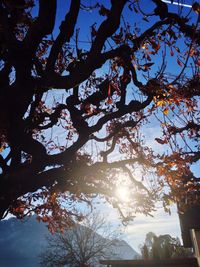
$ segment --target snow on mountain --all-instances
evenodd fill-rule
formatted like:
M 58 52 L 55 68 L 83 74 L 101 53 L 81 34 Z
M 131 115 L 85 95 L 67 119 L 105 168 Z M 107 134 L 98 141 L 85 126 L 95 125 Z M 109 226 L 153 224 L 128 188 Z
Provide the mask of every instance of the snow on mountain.
M 138 258 L 140 256 L 126 241 L 122 240 L 117 240 L 116 244 L 115 242 L 114 255 L 116 255 L 113 259 L 125 259 L 129 260 Z

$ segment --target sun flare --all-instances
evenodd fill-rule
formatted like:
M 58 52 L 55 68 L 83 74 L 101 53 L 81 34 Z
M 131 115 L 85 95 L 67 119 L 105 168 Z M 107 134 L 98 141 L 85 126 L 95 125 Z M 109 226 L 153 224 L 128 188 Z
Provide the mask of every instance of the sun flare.
M 130 200 L 130 192 L 128 187 L 123 186 L 119 186 L 116 190 L 116 197 L 121 201 L 125 202 L 129 202 Z

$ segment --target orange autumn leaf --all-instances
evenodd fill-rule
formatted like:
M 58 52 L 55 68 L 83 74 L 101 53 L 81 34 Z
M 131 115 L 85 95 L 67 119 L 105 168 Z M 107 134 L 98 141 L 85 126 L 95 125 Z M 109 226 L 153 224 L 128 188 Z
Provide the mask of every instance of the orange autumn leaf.
M 111 86 L 109 82 L 108 93 L 108 98 L 112 97 L 111 96 Z
M 184 66 L 183 65 L 183 63 L 179 60 L 181 59 L 177 58 L 177 62 L 180 67 Z
M 173 56 L 174 56 L 174 52 L 172 48 L 170 50 L 170 55 Z
M 156 103 L 158 107 L 163 107 L 161 106 L 165 105 L 165 101 L 163 100 L 158 100 L 160 101 L 156 101 L 158 102 Z
M 155 49 L 157 52 L 159 50 L 161 46 L 160 43 L 158 43 Z
M 200 57 L 195 63 L 195 65 L 200 67 Z
M 192 5 L 192 9 L 193 9 L 195 13 L 200 14 L 200 4 L 196 2 Z
M 146 70 L 150 69 L 151 66 L 155 64 L 152 62 L 148 62 L 150 63 L 147 63 L 143 65 L 143 69 Z
M 113 103 L 112 98 L 108 98 L 107 103 L 108 104 L 112 104 Z
M 167 142 L 168 141 L 158 138 L 154 138 L 156 139 L 154 140 L 160 144 L 166 144 Z
M 169 111 L 169 108 L 165 108 L 163 111 L 164 116 L 165 115 L 168 115 Z

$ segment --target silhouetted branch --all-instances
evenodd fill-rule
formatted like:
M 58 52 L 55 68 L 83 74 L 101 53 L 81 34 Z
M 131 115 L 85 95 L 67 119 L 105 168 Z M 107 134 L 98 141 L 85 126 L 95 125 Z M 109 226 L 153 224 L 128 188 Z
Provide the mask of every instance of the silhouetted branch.
M 53 44 L 48 59 L 46 67 L 46 71 L 47 73 L 55 71 L 54 70 L 54 66 L 57 59 L 58 55 L 62 48 L 62 45 L 67 42 L 69 42 L 74 32 L 74 30 L 76 23 L 80 7 L 80 0 L 72 0 L 71 3 L 70 9 L 66 16 L 64 21 L 61 24 L 59 28 L 60 30 L 60 32 Z

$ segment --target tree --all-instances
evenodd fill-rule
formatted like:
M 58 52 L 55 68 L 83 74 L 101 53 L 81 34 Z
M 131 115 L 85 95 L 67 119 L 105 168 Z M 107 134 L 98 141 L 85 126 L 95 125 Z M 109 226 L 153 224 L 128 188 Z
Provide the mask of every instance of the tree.
M 170 12 L 168 5 L 160 0 L 151 0 L 147 8 L 142 0 L 112 0 L 104 7 L 101 2 L 89 7 L 79 0 L 72 0 L 69 6 L 62 1 L 62 11 L 67 10 L 63 19 L 56 0 L 45 1 L 21 0 L 3 0 L 0 4 L 0 133 L 1 148 L 0 163 L 1 168 L 0 181 L 0 219 L 9 212 L 20 218 L 28 213 L 35 212 L 41 220 L 48 221 L 51 230 L 58 226 L 62 228 L 61 218 L 71 226 L 76 216 L 79 220 L 80 216 L 74 204 L 81 202 L 90 203 L 94 197 L 101 196 L 118 209 L 123 220 L 133 218 L 134 213 L 151 214 L 156 200 L 162 200 L 166 211 L 170 202 L 187 198 L 187 204 L 199 201 L 199 182 L 190 166 L 198 162 L 200 155 L 198 142 L 199 138 L 199 125 L 197 101 L 199 94 L 199 4 L 195 1 L 188 15 L 180 5 L 177 12 Z M 162 127 L 163 137 L 156 137 L 157 146 L 169 147 L 168 154 L 159 155 L 144 143 L 149 134 L 144 131 L 150 122 Z M 130 193 L 130 201 L 121 201 L 115 193 L 124 179 Z M 82 31 L 84 12 L 91 11 L 93 23 L 89 24 L 87 30 Z M 141 166 L 142 177 L 134 177 L 134 170 Z M 161 189 L 166 185 L 171 187 L 169 192 Z M 175 64 L 178 71 L 172 69 Z M 139 30 L 141 22 L 144 26 Z M 89 35 L 89 41 L 84 38 Z M 119 156 L 114 158 L 113 153 Z M 120 171 L 124 176 L 120 177 Z
M 145 259 L 168 259 L 172 258 L 191 257 L 192 255 L 192 250 L 187 248 L 184 248 L 181 244 L 179 238 L 174 238 L 167 234 L 165 235 L 161 235 L 157 236 L 152 232 L 150 232 L 146 234 L 145 244 L 141 247 L 142 257 Z
M 114 248 L 117 242 L 116 239 L 117 235 L 113 232 L 111 227 L 109 226 L 104 217 L 100 217 L 99 215 L 95 214 L 90 214 L 81 224 L 77 224 L 74 228 L 70 229 L 65 229 L 63 233 L 60 232 L 53 235 L 48 236 L 48 247 L 41 255 L 41 266 L 65 266 L 65 265 L 73 267 L 84 266 L 97 266 L 100 259 L 103 259 L 114 256 Z
M 149 252 L 146 244 L 145 243 L 142 247 L 141 245 L 141 254 L 143 259 L 149 259 Z

